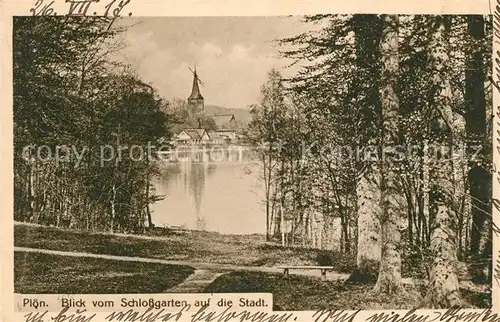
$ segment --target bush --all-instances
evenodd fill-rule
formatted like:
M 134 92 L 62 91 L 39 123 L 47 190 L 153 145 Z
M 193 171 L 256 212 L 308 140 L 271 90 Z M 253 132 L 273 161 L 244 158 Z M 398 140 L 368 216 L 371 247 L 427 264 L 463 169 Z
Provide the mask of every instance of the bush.
M 351 273 L 356 267 L 356 258 L 351 254 L 340 253 L 340 252 L 329 250 L 321 250 L 316 253 L 315 261 L 317 265 L 322 266 L 332 266 L 335 271 L 339 273 Z
M 321 250 L 317 255 L 316 257 L 316 261 L 319 266 L 333 266 L 335 263 L 336 262 L 334 253 L 330 251 L 325 250 Z
M 402 255 L 402 273 L 404 277 L 409 277 L 421 279 L 425 279 L 429 277 L 427 271 L 430 264 L 430 250 L 427 248 L 423 249 L 415 245 L 411 245 L 407 244 L 405 247 L 405 251 Z

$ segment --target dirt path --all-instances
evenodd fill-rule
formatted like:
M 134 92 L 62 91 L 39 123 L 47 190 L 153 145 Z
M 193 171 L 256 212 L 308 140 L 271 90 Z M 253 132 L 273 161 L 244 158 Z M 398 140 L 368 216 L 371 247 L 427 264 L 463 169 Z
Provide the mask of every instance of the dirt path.
M 42 253 L 63 256 L 100 258 L 111 260 L 140 262 L 170 265 L 180 265 L 189 266 L 195 268 L 196 272 L 190 276 L 187 280 L 179 285 L 186 283 L 196 284 L 197 281 L 214 279 L 223 274 L 235 271 L 248 271 L 274 273 L 281 273 L 284 271 L 277 267 L 245 266 L 199 262 L 176 260 L 169 260 L 149 258 L 139 257 L 131 257 L 101 254 L 97 254 L 82 252 L 73 252 L 52 250 L 14 246 L 14 251 L 21 252 L 29 252 Z M 320 273 L 314 270 L 293 270 L 290 274 L 315 277 L 320 277 Z M 327 272 L 327 280 L 334 280 L 347 279 L 349 275 L 332 272 Z M 210 273 L 214 276 L 207 277 Z
M 196 270 L 193 274 L 188 277 L 185 281 L 178 285 L 165 291 L 169 293 L 198 293 L 202 292 L 205 288 L 223 274 L 222 272 L 217 272 L 210 270 Z

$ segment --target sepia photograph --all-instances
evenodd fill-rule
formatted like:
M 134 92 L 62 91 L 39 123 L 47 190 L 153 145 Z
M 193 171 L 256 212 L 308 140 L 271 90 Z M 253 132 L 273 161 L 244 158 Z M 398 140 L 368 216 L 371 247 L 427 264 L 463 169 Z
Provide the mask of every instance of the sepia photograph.
M 272 293 L 274 311 L 410 309 L 487 308 L 492 305 L 493 260 L 492 179 L 492 56 L 493 16 L 471 15 L 319 14 L 310 16 L 126 17 L 118 19 L 100 16 L 14 16 L 12 21 L 14 166 L 14 292 L 22 294 Z M 261 302 L 242 299 L 241 307 L 260 307 Z

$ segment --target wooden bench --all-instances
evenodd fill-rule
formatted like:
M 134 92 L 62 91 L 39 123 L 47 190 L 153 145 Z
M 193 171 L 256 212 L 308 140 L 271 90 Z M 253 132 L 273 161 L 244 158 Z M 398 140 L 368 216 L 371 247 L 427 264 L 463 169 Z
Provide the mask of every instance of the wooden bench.
M 329 271 L 333 270 L 333 267 L 329 266 L 280 266 L 277 268 L 285 270 L 284 271 L 284 276 L 287 277 L 289 276 L 289 272 L 291 269 L 302 270 L 320 270 L 321 272 L 321 276 L 323 280 L 326 280 L 326 272 Z

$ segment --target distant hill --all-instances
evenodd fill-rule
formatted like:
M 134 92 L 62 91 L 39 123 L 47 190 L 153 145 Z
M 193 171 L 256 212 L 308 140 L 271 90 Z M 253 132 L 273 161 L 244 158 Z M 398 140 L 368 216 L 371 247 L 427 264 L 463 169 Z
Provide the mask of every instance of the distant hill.
M 224 115 L 233 114 L 237 122 L 242 123 L 240 124 L 248 125 L 251 120 L 251 116 L 250 111 L 248 108 L 227 108 L 214 105 L 205 105 L 205 113 L 207 116 L 220 115 Z

